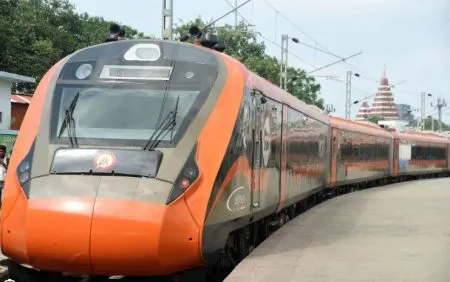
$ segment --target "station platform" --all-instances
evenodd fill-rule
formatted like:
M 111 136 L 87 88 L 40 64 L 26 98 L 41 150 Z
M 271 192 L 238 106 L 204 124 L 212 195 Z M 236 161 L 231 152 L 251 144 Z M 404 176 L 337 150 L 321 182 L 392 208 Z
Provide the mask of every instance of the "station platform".
M 381 281 L 450 282 L 450 178 L 441 178 L 398 183 L 377 188 L 373 188 L 348 194 L 328 200 L 298 216 L 274 233 L 245 258 L 224 281 L 229 282 L 272 281 L 326 282 Z

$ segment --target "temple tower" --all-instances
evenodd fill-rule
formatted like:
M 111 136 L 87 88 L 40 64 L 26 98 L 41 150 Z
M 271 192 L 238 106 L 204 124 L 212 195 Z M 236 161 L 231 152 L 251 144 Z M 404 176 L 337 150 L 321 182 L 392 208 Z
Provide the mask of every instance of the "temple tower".
M 389 83 L 388 78 L 387 80 L 385 69 L 383 72 L 383 76 L 380 82 L 380 86 L 379 86 L 371 108 L 370 109 L 370 116 L 377 116 L 385 120 L 397 120 L 398 116 L 396 107 Z

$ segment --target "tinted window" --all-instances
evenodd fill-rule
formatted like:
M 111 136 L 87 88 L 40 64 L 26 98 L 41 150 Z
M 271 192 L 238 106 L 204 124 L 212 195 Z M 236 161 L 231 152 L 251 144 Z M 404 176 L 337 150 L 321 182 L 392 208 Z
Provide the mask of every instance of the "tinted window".
M 181 90 L 174 89 L 166 92 L 165 89 L 144 89 L 121 87 L 108 88 L 99 86 L 93 87 L 82 87 L 74 85 L 70 86 L 61 86 L 56 92 L 53 108 L 53 116 L 52 137 L 55 142 L 67 142 L 67 127 L 59 139 L 58 136 L 65 117 L 65 109 L 68 107 L 78 92 L 79 96 L 73 115 L 76 135 L 79 144 L 120 145 L 143 146 L 171 111 L 175 111 L 178 101 L 178 107 L 173 130 L 164 130 L 161 136 L 161 146 L 170 146 L 178 141 L 202 105 L 206 95 L 205 90 Z

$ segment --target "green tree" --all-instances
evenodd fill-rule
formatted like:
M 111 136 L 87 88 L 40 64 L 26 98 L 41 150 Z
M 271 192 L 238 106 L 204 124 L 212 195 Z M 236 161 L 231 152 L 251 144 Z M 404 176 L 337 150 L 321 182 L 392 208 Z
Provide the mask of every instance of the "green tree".
M 107 21 L 100 17 L 91 17 L 87 14 L 77 14 L 72 4 L 67 0 L 0 0 L 0 70 L 35 77 L 38 83 L 47 70 L 54 64 L 61 59 L 79 49 L 92 45 L 102 43 L 108 31 L 111 22 Z M 19 84 L 14 87 L 13 91 L 32 93 L 37 84 Z M 141 38 L 145 35 L 125 25 L 127 38 Z
M 437 131 L 439 130 L 439 120 L 433 118 L 429 116 L 424 121 L 424 129 L 427 130 L 432 131 L 430 130 Z M 445 124 L 447 123 L 442 122 L 442 130 L 445 131 L 449 131 L 450 129 L 450 125 Z
M 369 121 L 373 123 L 378 124 L 378 121 L 382 121 L 383 119 L 381 117 L 377 116 L 371 116 L 368 118 L 368 122 Z
M 244 64 L 252 71 L 275 84 L 279 84 L 280 76 L 280 64 L 277 58 L 270 56 L 265 53 L 266 47 L 263 42 L 258 42 L 257 37 L 257 33 L 250 29 L 242 23 L 235 27 L 228 25 L 221 27 L 210 27 L 209 30 L 216 32 L 224 41 L 227 47 L 224 52 L 240 61 Z M 307 103 L 316 105 L 322 109 L 324 108 L 324 103 L 323 99 L 319 98 L 320 85 L 316 83 L 314 77 L 308 76 L 304 70 L 293 68 L 288 68 L 289 77 L 294 78 L 290 80 L 287 86 L 288 92 Z M 181 22 L 174 28 L 175 38 L 180 38 L 184 35 L 187 35 L 190 27 L 195 25 L 202 29 L 207 24 L 199 17 L 194 20 L 185 23 Z

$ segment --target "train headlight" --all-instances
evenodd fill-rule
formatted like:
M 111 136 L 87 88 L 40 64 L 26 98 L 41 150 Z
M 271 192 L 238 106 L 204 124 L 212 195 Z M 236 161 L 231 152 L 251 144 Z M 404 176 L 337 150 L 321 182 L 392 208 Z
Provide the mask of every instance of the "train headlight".
M 35 142 L 34 141 L 29 151 L 25 157 L 19 165 L 16 172 L 19 181 L 25 194 L 28 196 L 29 190 L 28 183 L 31 178 L 31 173 L 33 158 L 34 150 L 35 146 Z
M 91 75 L 93 70 L 93 66 L 90 64 L 82 64 L 82 65 L 78 67 L 75 74 L 77 78 L 78 79 L 82 80 L 85 79 Z
M 167 204 L 169 204 L 179 197 L 182 194 L 198 179 L 199 175 L 199 169 L 195 159 L 197 150 L 197 146 L 195 146 L 188 158 L 183 168 L 177 178 L 172 188 L 171 192 L 167 201 Z
M 24 171 L 19 174 L 19 180 L 21 184 L 22 185 L 27 182 L 30 178 L 30 172 L 28 171 Z
M 151 43 L 143 43 L 141 44 L 137 44 L 132 47 L 125 53 L 124 58 L 125 60 L 130 61 L 156 61 L 160 58 L 161 54 L 160 48 L 158 45 Z
M 198 175 L 198 168 L 195 166 L 188 166 L 190 167 L 186 167 L 183 172 L 183 175 L 189 179 L 195 179 Z

